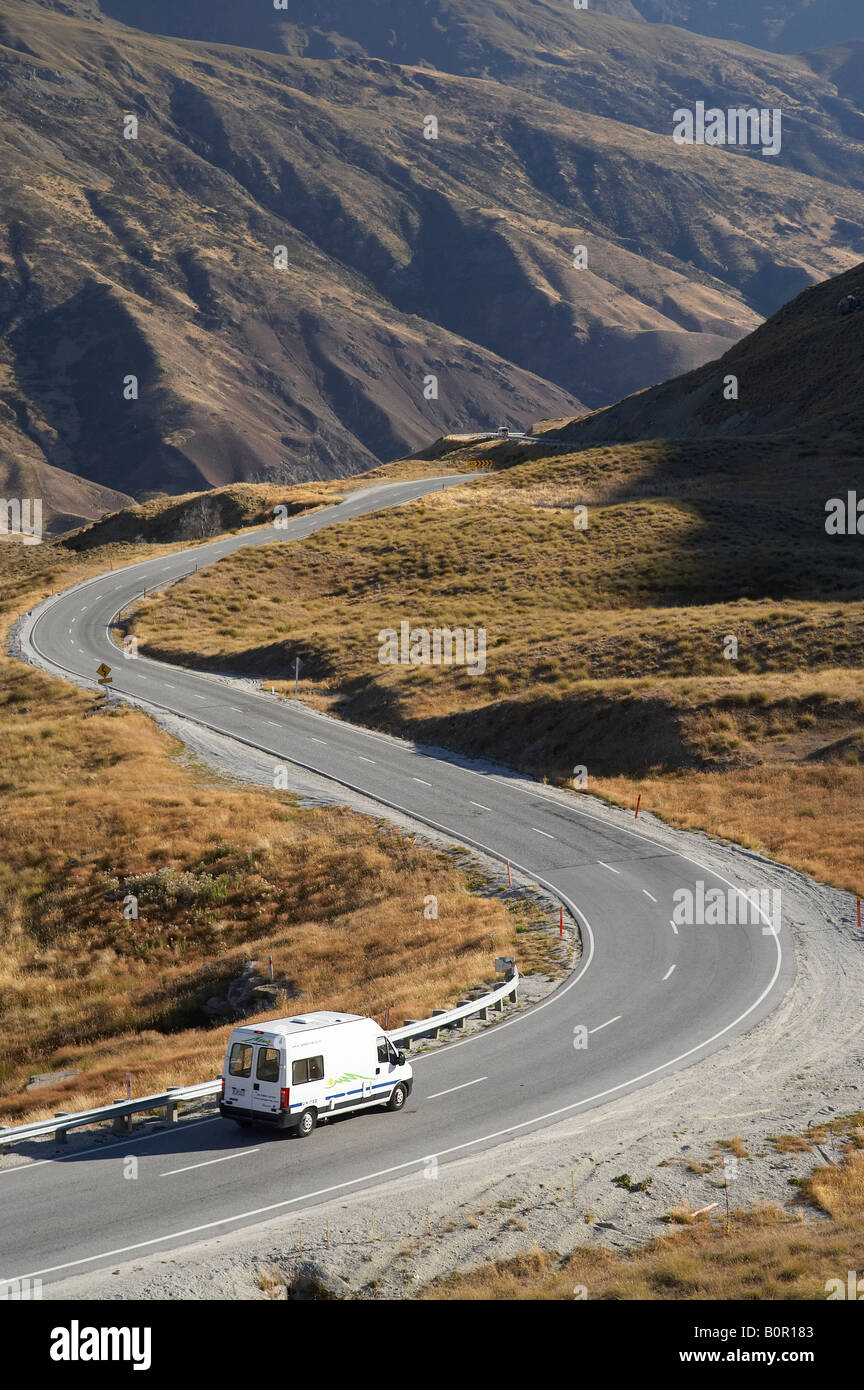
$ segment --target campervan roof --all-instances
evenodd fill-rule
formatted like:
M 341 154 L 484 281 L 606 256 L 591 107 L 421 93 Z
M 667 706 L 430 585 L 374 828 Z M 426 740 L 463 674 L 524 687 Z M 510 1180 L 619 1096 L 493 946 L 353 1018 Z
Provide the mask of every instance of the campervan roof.
M 243 1031 L 253 1034 L 259 1033 L 271 1035 L 277 1034 L 285 1036 L 298 1035 L 308 1031 L 314 1031 L 331 1026 L 363 1020 L 363 1016 L 329 1011 L 317 1011 L 288 1018 L 265 1021 L 243 1027 Z

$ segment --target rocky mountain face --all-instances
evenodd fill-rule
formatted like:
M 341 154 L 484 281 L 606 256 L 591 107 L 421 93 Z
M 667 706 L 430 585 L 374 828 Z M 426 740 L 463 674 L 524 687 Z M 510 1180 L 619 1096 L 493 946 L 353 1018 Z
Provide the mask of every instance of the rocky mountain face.
M 864 128 L 860 44 L 801 59 L 759 53 L 646 22 L 634 0 L 578 12 L 547 0 L 374 1 L 357 7 L 319 0 L 281 10 L 209 0 L 127 5 L 110 0 L 0 0 L 3 231 L 0 237 L 0 417 L 8 423 L 10 462 L 37 455 L 50 466 L 121 494 L 178 493 L 245 479 L 289 481 L 347 474 L 406 453 L 445 431 L 578 415 L 714 359 L 804 286 L 853 266 L 864 252 Z M 787 114 L 781 153 L 677 145 L 672 138 L 672 112 L 698 102 L 780 106 Z

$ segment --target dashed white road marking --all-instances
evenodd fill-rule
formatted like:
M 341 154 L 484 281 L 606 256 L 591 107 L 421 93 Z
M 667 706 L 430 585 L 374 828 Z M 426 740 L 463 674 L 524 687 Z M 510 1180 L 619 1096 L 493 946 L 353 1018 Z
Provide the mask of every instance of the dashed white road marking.
M 473 1080 L 431 1095 L 426 1099 L 434 1099 L 477 1084 L 488 1079 L 486 1076 L 484 1076 Z
M 321 744 L 326 744 L 326 741 L 313 736 L 310 736 L 311 741 Z
M 233 712 L 242 713 L 244 712 L 240 709 L 236 707 L 229 707 Z
M 432 785 L 431 783 L 413 775 L 412 780 L 426 786 L 431 787 Z
M 620 1020 L 621 1016 L 620 1015 L 614 1017 L 602 1024 L 592 1029 L 588 1030 L 590 1035 L 599 1031 L 613 1023 Z
M 663 979 L 664 982 L 669 979 L 669 978 L 675 969 L 677 965 L 673 964 L 664 976 Z
M 249 1156 L 260 1151 L 260 1148 L 255 1148 L 242 1151 L 238 1153 L 231 1154 L 214 1159 L 168 1171 L 158 1176 L 163 1177 L 175 1175 L 203 1167 L 242 1157 Z
M 268 720 L 263 721 L 273 727 L 281 728 L 277 721 Z
M 475 801 L 470 801 L 469 804 L 479 808 L 487 811 L 491 811 L 491 808 Z
M 678 933 L 678 928 L 675 922 L 670 919 L 670 926 L 672 927 L 673 931 L 677 936 Z
M 658 900 L 649 892 L 643 888 L 642 890 L 643 894 L 647 896 L 652 902 L 657 903 Z
M 375 764 L 375 760 L 369 758 L 362 755 L 358 755 L 358 760 L 360 760 L 371 764 Z
M 555 837 L 547 832 L 541 830 L 535 827 L 532 827 L 532 830 L 544 837 L 552 839 L 555 839 Z
M 607 863 L 603 861 L 597 861 L 599 865 L 606 868 L 611 872 L 616 875 L 620 875 L 620 871 L 616 869 Z

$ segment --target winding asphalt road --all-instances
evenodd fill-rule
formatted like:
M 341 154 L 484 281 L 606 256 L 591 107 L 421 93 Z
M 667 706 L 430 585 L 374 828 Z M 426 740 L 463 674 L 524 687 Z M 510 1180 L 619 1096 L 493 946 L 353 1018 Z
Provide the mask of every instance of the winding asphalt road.
M 403 503 L 462 480 L 451 477 L 365 488 L 336 506 L 291 521 L 284 529 L 265 528 L 130 566 L 75 586 L 33 611 L 24 633 L 25 647 L 41 665 L 92 680 L 102 660 L 113 668 L 115 691 L 172 711 L 314 771 L 516 864 L 554 891 L 581 926 L 585 950 L 578 970 L 544 1002 L 489 1029 L 415 1060 L 415 1090 L 403 1114 L 371 1113 L 326 1123 L 307 1141 L 240 1130 L 218 1117 L 181 1122 L 174 1129 L 77 1151 L 15 1167 L 0 1158 L 0 1279 L 39 1275 L 46 1281 L 234 1229 L 387 1179 L 415 1173 L 419 1183 L 430 1156 L 444 1164 L 608 1101 L 702 1059 L 754 1025 L 777 1005 L 794 978 L 794 952 L 785 929 L 776 934 L 762 925 L 672 926 L 673 893 L 680 888 L 756 888 L 753 882 L 736 885 L 639 828 L 623 829 L 520 779 L 490 773 L 316 714 L 296 704 L 146 659 L 123 660 L 107 631 L 118 611 L 141 594 L 246 546 L 298 540 L 329 523 Z M 137 1179 L 124 1178 L 128 1154 L 138 1159 Z M 574 1028 L 588 1029 L 587 1048 L 574 1047 Z M 591 761 L 577 748 L 572 761 Z

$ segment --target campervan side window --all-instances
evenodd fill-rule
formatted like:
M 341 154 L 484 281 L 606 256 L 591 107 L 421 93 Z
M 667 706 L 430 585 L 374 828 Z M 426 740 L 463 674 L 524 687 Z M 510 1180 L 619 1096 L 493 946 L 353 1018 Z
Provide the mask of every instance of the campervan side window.
M 259 1049 L 256 1073 L 258 1081 L 275 1082 L 279 1080 L 280 1070 L 279 1072 L 280 1055 L 277 1049 L 261 1047 Z
M 382 1037 L 377 1038 L 377 1059 L 379 1063 L 387 1063 L 389 1059 L 387 1038 Z
M 324 1078 L 323 1055 L 293 1061 L 292 1084 L 297 1085 L 312 1081 L 320 1081 Z
M 253 1050 L 252 1045 L 245 1043 L 237 1042 L 232 1046 L 229 1064 L 229 1075 L 248 1078 L 251 1074 Z

